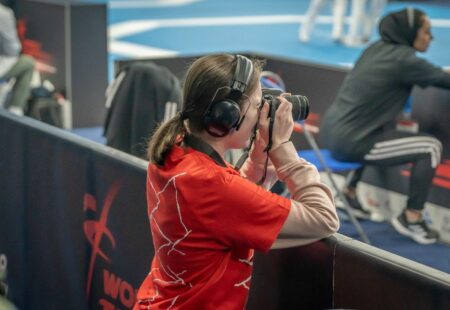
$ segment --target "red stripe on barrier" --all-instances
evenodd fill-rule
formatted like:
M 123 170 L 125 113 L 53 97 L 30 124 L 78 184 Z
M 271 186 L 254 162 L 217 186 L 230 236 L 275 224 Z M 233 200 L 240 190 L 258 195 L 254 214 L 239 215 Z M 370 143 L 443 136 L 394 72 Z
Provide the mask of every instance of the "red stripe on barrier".
M 450 181 L 448 180 L 447 180 L 440 178 L 434 178 L 433 180 L 433 184 L 450 190 Z
M 294 122 L 294 127 L 293 131 L 297 133 L 302 133 L 303 131 L 303 126 L 301 124 L 295 123 Z
M 433 178 L 433 185 L 444 188 L 450 190 L 450 180 L 447 180 L 438 176 Z M 400 172 L 402 176 L 408 177 L 410 176 L 410 172 L 411 171 L 403 170 Z
M 450 161 L 445 160 L 443 164 L 441 164 L 437 167 L 436 174 L 441 177 L 443 177 L 449 179 L 450 179 Z

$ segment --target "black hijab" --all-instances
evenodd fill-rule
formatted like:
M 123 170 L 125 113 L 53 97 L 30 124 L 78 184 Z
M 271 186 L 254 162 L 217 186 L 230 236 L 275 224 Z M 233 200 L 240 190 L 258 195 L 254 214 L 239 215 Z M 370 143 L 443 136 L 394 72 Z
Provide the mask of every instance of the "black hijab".
M 400 11 L 394 12 L 387 15 L 380 21 L 379 26 L 379 31 L 381 38 L 384 42 L 396 44 L 406 45 L 413 46 L 417 33 L 418 29 L 422 26 L 423 22 L 422 17 L 427 14 L 417 9 L 407 8 Z

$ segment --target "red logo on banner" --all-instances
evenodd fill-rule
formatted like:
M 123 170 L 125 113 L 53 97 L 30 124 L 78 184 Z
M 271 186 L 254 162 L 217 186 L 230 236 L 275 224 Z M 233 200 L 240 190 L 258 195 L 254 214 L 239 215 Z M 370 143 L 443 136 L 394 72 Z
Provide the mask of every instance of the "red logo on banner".
M 36 67 L 39 72 L 42 72 L 54 74 L 56 70 L 53 63 L 53 57 L 42 49 L 42 44 L 38 41 L 27 38 L 26 34 L 27 30 L 27 25 L 26 20 L 22 19 L 17 21 L 17 26 L 18 34 L 22 47 L 22 51 L 24 54 L 32 56 L 36 61 Z
M 433 184 L 436 186 L 444 188 L 450 190 L 450 160 L 445 160 L 437 167 L 435 176 L 433 179 Z M 401 170 L 401 175 L 409 177 L 410 175 L 410 171 L 406 170 Z
M 100 249 L 100 243 L 104 235 L 109 239 L 113 248 L 115 247 L 115 240 L 111 232 L 107 227 L 107 220 L 112 203 L 121 186 L 120 181 L 112 185 L 106 196 L 102 210 L 98 221 L 92 220 L 88 220 L 85 222 L 83 227 L 85 235 L 92 247 L 92 252 L 90 260 L 87 282 L 86 294 L 88 297 L 91 289 L 92 278 L 95 262 L 98 256 L 100 256 L 108 262 L 110 262 L 110 258 Z M 84 197 L 83 211 L 89 210 L 97 212 L 97 203 L 95 197 L 90 194 L 85 194 Z
M 114 236 L 107 226 L 108 217 L 114 200 L 122 186 L 122 182 L 115 182 L 108 191 L 98 220 L 86 220 L 83 227 L 84 233 L 88 241 L 92 247 L 92 252 L 89 263 L 89 267 L 86 286 L 86 296 L 89 296 L 92 288 L 92 281 L 96 262 L 98 257 L 100 257 L 107 262 L 111 264 L 111 259 L 100 246 L 105 236 L 113 248 L 117 247 Z M 109 310 L 120 309 L 113 303 L 118 300 L 126 308 L 131 308 L 134 304 L 137 291 L 131 284 L 111 271 L 103 268 L 103 296 L 98 299 L 98 304 L 102 309 Z M 88 193 L 84 195 L 83 208 L 84 211 L 91 211 L 98 214 L 98 208 L 96 198 L 92 195 Z

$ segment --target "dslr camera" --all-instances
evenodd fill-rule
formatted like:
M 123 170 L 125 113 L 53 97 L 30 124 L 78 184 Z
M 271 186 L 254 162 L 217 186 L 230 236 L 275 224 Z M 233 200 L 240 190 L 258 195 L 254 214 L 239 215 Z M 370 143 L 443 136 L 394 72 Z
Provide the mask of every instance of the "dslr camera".
M 301 121 L 307 119 L 309 112 L 309 104 L 308 100 L 306 96 L 298 95 L 288 95 L 283 97 L 292 104 L 292 115 L 294 121 Z M 269 103 L 269 110 L 268 117 L 273 118 L 281 102 L 277 97 L 284 93 L 280 89 L 272 88 L 262 88 L 262 95 L 263 99 Z

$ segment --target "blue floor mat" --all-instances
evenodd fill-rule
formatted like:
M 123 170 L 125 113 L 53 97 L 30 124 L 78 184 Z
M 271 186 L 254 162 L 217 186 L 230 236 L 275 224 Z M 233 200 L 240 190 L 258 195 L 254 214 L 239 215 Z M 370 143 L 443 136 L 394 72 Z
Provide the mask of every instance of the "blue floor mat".
M 450 246 L 440 243 L 429 245 L 422 245 L 418 244 L 412 240 L 397 233 L 391 225 L 387 222 L 377 223 L 369 221 L 360 221 L 361 226 L 368 236 L 372 245 L 387 251 L 434 268 L 445 272 L 450 273 Z M 347 221 L 341 221 L 341 226 L 338 232 L 342 234 L 358 240 L 361 240 L 355 228 L 351 222 Z

